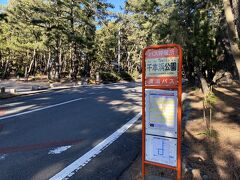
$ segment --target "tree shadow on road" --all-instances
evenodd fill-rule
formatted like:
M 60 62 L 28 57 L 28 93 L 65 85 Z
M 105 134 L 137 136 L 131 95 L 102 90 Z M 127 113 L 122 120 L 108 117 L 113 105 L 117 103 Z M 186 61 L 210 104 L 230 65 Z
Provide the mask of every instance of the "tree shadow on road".
M 81 138 L 83 140 L 76 144 L 72 144 L 72 148 L 64 152 L 64 156 L 54 156 L 47 155 L 49 148 L 43 147 L 36 149 L 32 149 L 27 152 L 16 152 L 12 153 L 4 160 L 6 162 L 14 157 L 14 165 L 7 163 L 1 167 L 5 172 L 0 177 L 7 177 L 10 173 L 18 176 L 18 169 L 29 169 L 28 176 L 24 176 L 24 172 L 20 177 L 25 178 L 39 178 L 44 176 L 48 178 L 52 176 L 95 146 L 127 122 L 139 112 L 141 111 L 141 88 L 136 88 L 136 84 L 132 83 L 128 84 L 112 85 L 89 87 L 36 95 L 29 97 L 18 98 L 6 101 L 10 104 L 12 104 L 11 108 L 22 106 L 31 106 L 28 110 L 44 107 L 52 103 L 60 103 L 65 101 L 82 97 L 82 100 L 71 103 L 66 105 L 48 109 L 13 118 L 7 119 L 0 122 L 4 124 L 4 128 L 0 135 L 1 143 L 0 148 L 7 148 L 45 143 L 55 141 L 60 141 L 73 140 Z M 19 161 L 18 153 L 30 158 L 28 161 Z M 31 165 L 38 161 L 38 167 Z M 25 109 L 18 111 L 25 112 Z M 91 178 L 91 173 L 87 175 Z M 113 157 L 118 155 L 112 154 Z M 122 166 L 123 170 L 126 167 Z M 42 154 L 45 154 L 44 158 Z

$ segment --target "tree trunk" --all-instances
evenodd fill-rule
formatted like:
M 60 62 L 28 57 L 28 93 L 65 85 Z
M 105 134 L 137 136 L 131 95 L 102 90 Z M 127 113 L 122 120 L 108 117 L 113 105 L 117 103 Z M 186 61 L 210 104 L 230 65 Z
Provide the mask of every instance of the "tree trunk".
M 210 90 L 210 88 L 209 88 L 206 80 L 200 72 L 198 75 L 198 77 L 201 83 L 202 90 L 204 95 L 203 104 L 203 119 L 206 123 L 207 128 L 211 134 L 211 121 L 210 123 L 211 119 L 210 119 L 211 117 L 211 107 L 209 107 L 209 106 L 206 100 L 207 100 L 207 95 L 209 94 Z M 207 118 L 206 113 L 209 108 L 209 118 Z
M 36 63 L 36 50 L 34 48 L 33 57 L 33 62 L 32 71 L 32 75 L 36 76 L 35 75 Z
M 27 77 L 28 69 L 27 65 L 26 67 L 25 65 L 25 70 L 24 75 L 25 79 Z
M 0 52 L 0 57 L 1 63 L 0 68 L 4 67 L 3 66 L 3 56 L 1 50 Z
M 127 61 L 126 59 L 127 63 L 127 71 L 130 73 L 132 73 L 130 58 L 133 50 L 134 50 L 135 46 L 135 43 L 132 48 L 131 47 L 130 51 L 127 52 Z
M 126 58 L 127 64 L 127 71 L 130 72 L 130 54 L 132 53 L 128 52 L 127 53 L 127 60 Z
M 33 55 L 30 65 L 28 69 L 27 78 L 28 78 L 32 70 L 32 68 L 34 64 L 36 52 L 36 51 L 34 48 Z
M 61 78 L 61 73 L 62 59 L 62 52 L 61 48 L 62 42 L 61 37 L 58 37 L 57 42 L 57 62 L 56 60 L 57 64 L 56 70 L 57 74 L 57 79 L 60 80 Z
M 224 10 L 228 27 L 228 31 L 230 44 L 232 54 L 235 61 L 237 70 L 237 74 L 234 75 L 239 79 L 240 77 L 240 53 L 239 44 L 238 46 L 239 41 L 237 29 L 234 22 L 234 15 L 232 11 L 230 0 L 223 0 Z
M 5 64 L 4 72 L 2 78 L 3 79 L 5 79 L 7 74 L 8 67 L 9 63 L 9 59 L 8 58 Z
M 204 96 L 207 96 L 208 92 L 209 94 L 209 89 L 206 79 L 201 75 L 199 75 L 199 81 L 200 79 L 202 89 Z
M 72 71 L 71 76 L 72 80 L 76 81 L 77 79 L 79 65 L 79 61 L 78 61 L 76 56 L 77 54 L 77 49 L 76 45 L 72 40 L 70 50 L 71 66 Z
M 59 67 L 58 65 L 58 79 L 60 80 L 61 79 L 62 67 L 62 51 L 60 47 L 59 51 L 58 60 Z
M 118 61 L 118 72 L 120 72 L 121 68 L 121 30 L 119 27 L 118 38 L 118 55 L 117 53 Z
M 47 72 L 48 80 L 51 80 L 52 79 L 51 74 L 51 66 L 52 68 L 51 61 L 51 50 L 49 49 L 48 55 L 47 68 Z
M 234 17 L 237 30 L 238 34 L 238 38 L 240 35 L 240 1 L 238 0 L 232 0 L 232 6 Z

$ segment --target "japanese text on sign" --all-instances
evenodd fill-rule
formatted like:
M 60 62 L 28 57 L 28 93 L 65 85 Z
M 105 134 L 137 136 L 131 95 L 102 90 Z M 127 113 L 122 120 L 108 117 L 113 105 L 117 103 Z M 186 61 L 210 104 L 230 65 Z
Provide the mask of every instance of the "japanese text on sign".
M 178 67 L 178 62 L 179 58 L 178 54 L 178 50 L 174 48 L 171 48 L 167 49 L 159 49 L 155 50 L 153 49 L 149 49 L 146 53 L 145 65 L 146 79 L 146 85 L 153 85 L 172 86 L 177 85 Z
M 178 58 L 174 57 L 170 57 L 172 58 L 167 58 L 151 59 L 147 59 L 146 62 L 146 77 L 152 77 L 169 76 L 177 76 L 177 62 Z
M 146 54 L 146 59 L 150 58 L 154 58 L 169 57 L 174 57 L 178 56 L 178 50 L 175 48 L 170 48 L 168 49 L 150 49 L 146 52 L 145 56 Z
M 176 138 L 177 132 L 177 92 L 175 91 L 159 90 L 146 90 L 146 131 L 148 134 L 152 134 L 164 136 L 172 137 Z

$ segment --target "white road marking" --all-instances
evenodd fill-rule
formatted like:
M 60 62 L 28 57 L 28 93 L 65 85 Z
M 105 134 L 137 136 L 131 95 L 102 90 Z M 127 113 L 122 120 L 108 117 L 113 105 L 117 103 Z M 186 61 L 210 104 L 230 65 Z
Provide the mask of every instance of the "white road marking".
M 6 119 L 19 116 L 32 113 L 35 112 L 43 110 L 48 109 L 59 106 L 63 105 L 77 101 L 84 99 L 82 98 L 79 98 L 75 99 L 64 102 L 52 105 L 51 105 L 44 107 L 28 111 L 24 112 L 11 115 L 0 117 L 0 120 Z
M 4 160 L 7 156 L 7 154 L 4 154 L 0 155 L 0 160 Z
M 73 175 L 80 169 L 88 163 L 93 158 L 100 153 L 117 139 L 125 132 L 141 117 L 141 113 L 138 114 L 124 125 L 123 126 L 101 142 L 92 149 L 76 160 L 58 173 L 51 178 L 49 179 L 52 180 L 58 180 L 67 179 L 71 177 Z
M 7 109 L 4 113 L 5 117 L 7 115 L 16 113 L 26 110 L 33 108 L 34 108 L 35 105 L 25 105 L 27 106 L 22 106 L 12 109 L 8 109 L 8 106 L 4 107 Z
M 48 154 L 59 154 L 65 151 L 70 148 L 72 147 L 70 146 L 60 146 L 62 147 L 58 147 L 49 151 Z

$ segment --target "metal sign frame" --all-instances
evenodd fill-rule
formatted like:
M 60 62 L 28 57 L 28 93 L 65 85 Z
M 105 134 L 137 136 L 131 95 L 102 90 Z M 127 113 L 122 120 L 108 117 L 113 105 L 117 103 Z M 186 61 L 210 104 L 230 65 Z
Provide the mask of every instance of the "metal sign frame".
M 142 51 L 142 175 L 144 178 L 145 174 L 145 164 L 147 164 L 163 168 L 165 168 L 178 171 L 177 172 L 177 179 L 180 180 L 181 178 L 181 141 L 182 134 L 181 136 L 182 112 L 182 105 L 181 101 L 182 91 L 182 49 L 180 45 L 176 44 L 167 44 L 165 45 L 155 45 L 147 47 Z M 177 117 L 177 166 L 175 167 L 164 164 L 161 164 L 145 160 L 146 148 L 145 150 L 146 138 L 146 112 L 145 91 L 146 89 L 150 89 L 169 90 L 176 90 L 178 94 L 178 98 Z M 170 48 L 177 48 L 179 57 L 178 64 L 178 84 L 176 85 L 170 86 L 152 85 L 150 86 L 145 84 L 146 74 L 146 63 L 145 58 L 147 50 L 151 49 L 155 50 L 160 49 L 168 49 Z

